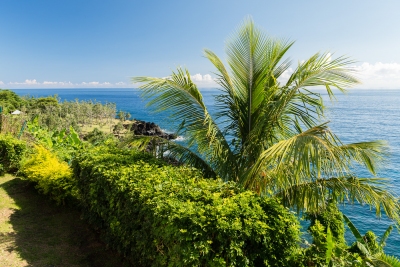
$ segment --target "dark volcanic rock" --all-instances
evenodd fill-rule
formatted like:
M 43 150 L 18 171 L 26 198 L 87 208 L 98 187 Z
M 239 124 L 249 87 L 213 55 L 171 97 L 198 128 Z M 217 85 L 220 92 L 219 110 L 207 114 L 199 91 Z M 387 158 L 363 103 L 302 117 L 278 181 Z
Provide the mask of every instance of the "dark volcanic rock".
M 133 132 L 135 135 L 156 136 L 169 140 L 175 139 L 178 137 L 177 136 L 173 134 L 169 134 L 162 131 L 159 126 L 152 122 L 139 121 L 135 121 L 131 124 L 125 124 L 124 127 L 129 130 Z

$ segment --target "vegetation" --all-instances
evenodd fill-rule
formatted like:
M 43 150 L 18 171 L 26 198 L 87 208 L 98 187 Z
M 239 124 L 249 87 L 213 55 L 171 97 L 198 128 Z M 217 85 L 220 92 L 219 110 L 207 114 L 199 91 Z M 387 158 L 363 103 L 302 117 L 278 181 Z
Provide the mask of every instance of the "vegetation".
M 265 34 L 249 19 L 240 27 L 232 38 L 228 40 L 226 49 L 228 68 L 211 50 L 205 50 L 204 54 L 217 69 L 217 82 L 221 87 L 222 93 L 216 97 L 218 112 L 215 119 L 210 114 L 196 85 L 192 81 L 188 70 L 179 69 L 168 78 L 139 77 L 133 78 L 133 82 L 139 82 L 145 98 L 150 100 L 149 106 L 160 112 L 168 109 L 174 120 L 182 122 L 180 129 L 187 137 L 187 146 L 181 146 L 170 141 L 167 146 L 170 155 L 182 162 L 202 170 L 206 177 L 219 177 L 226 181 L 234 181 L 244 188 L 249 189 L 263 196 L 278 197 L 285 206 L 311 212 L 317 212 L 325 207 L 329 201 L 370 204 L 380 216 L 382 208 L 390 218 L 399 219 L 399 205 L 396 197 L 390 192 L 385 179 L 375 178 L 358 178 L 354 172 L 354 166 L 365 168 L 374 176 L 386 154 L 387 144 L 382 141 L 375 141 L 344 144 L 329 128 L 327 123 L 322 121 L 324 117 L 324 105 L 320 94 L 311 90 L 312 87 L 323 86 L 332 98 L 334 88 L 344 91 L 345 87 L 351 86 L 357 83 L 348 66 L 353 62 L 343 56 L 332 60 L 329 53 L 318 53 L 296 66 L 287 81 L 282 81 L 282 77 L 289 69 L 291 60 L 283 58 L 294 43 L 271 38 Z M 145 143 L 154 138 L 135 137 Z
M 367 231 L 363 237 L 358 230 L 347 216 L 343 215 L 346 223 L 356 239 L 356 241 L 351 245 L 350 251 L 360 254 L 364 261 L 377 266 L 393 266 L 400 267 L 400 259 L 386 254 L 384 252 L 384 248 L 387 240 L 390 234 L 393 229 L 393 225 L 390 225 L 384 233 L 379 239 L 377 237 L 373 231 Z
M 85 213 L 90 222 L 104 229 L 107 234 L 107 242 L 140 266 L 292 266 L 291 258 L 296 250 L 299 237 L 299 226 L 295 216 L 273 199 L 260 197 L 249 191 L 243 191 L 233 183 L 225 183 L 221 181 L 202 178 L 199 172 L 188 168 L 167 166 L 146 154 L 123 150 L 109 151 L 104 146 L 86 151 L 74 160 L 73 165 Z
M 58 203 L 64 202 L 67 199 L 75 200 L 77 197 L 75 181 L 73 177 L 72 172 L 67 163 L 59 160 L 57 156 L 42 146 L 35 146 L 31 154 L 22 163 L 20 174 L 29 180 L 36 183 L 36 187 L 40 192 L 49 196 Z
M 156 136 L 133 136 L 121 142 L 113 136 L 125 131 L 130 114 L 120 111 L 116 120 L 116 105 L 84 101 L 60 102 L 56 96 L 42 98 L 20 97 L 8 90 L 0 90 L 0 103 L 3 107 L 0 140 L 1 172 L 17 172 L 25 180 L 0 177 L 6 181 L 0 185 L 0 209 L 9 195 L 17 199 L 19 190 L 24 193 L 32 186 L 59 205 L 67 203 L 83 212 L 83 217 L 101 233 L 108 246 L 117 250 L 136 266 L 400 266 L 400 260 L 384 253 L 385 243 L 392 230 L 391 225 L 380 239 L 370 230 L 363 237 L 350 220 L 337 207 L 342 202 L 368 204 L 380 215 L 383 211 L 399 225 L 399 201 L 388 189 L 385 179 L 356 177 L 354 168 L 365 167 L 373 176 L 384 161 L 387 147 L 381 140 L 344 145 L 330 130 L 324 119 L 324 104 L 320 95 L 310 88 L 323 85 L 332 98 L 334 88 L 341 90 L 358 82 L 347 67 L 352 61 L 342 57 L 331 59 L 329 54 L 316 54 L 296 67 L 287 80 L 283 80 L 283 74 L 288 72 L 291 62 L 283 57 L 294 43 L 270 38 L 255 27 L 252 21 L 247 21 L 227 44 L 227 68 L 212 51 L 206 50 L 205 55 L 217 69 L 222 92 L 217 98 L 219 111 L 214 118 L 209 113 L 200 93 L 187 70 L 179 69 L 168 78 L 136 77 L 133 81 L 142 83 L 143 96 L 150 99 L 149 105 L 158 111 L 169 110 L 175 120 L 181 122 L 179 131 L 188 137 L 185 146 Z M 53 246 L 59 242 L 45 235 L 45 230 L 66 240 L 64 233 L 43 226 L 37 209 L 23 216 L 6 218 L 5 225 L 0 219 L 1 240 L 17 250 L 20 256 L 27 259 L 27 264 L 50 265 L 79 265 L 72 258 L 67 261 L 52 257 L 44 261 L 35 261 L 32 255 L 47 258 L 35 249 L 23 249 L 48 242 Z M 293 214 L 294 210 L 301 211 L 310 222 L 311 243 L 301 242 L 298 217 Z M 345 223 L 357 240 L 349 245 L 345 239 Z M 18 228 L 16 232 L 26 244 L 18 243 L 18 238 L 13 239 L 8 222 Z M 7 115 L 16 107 L 24 111 L 20 117 Z M 26 199 L 12 206 L 17 210 L 24 205 L 29 210 Z M 24 232 L 23 223 L 35 226 L 33 231 Z M 74 224 L 62 215 L 62 223 Z M 59 227 L 60 221 L 45 217 Z M 110 266 L 122 266 L 123 262 L 118 260 Z M 18 221 L 18 217 L 28 217 L 28 221 Z M 38 233 L 38 238 L 26 239 Z M 81 133 L 87 133 L 82 141 Z
M 0 135 L 0 159 L 1 157 L 0 166 L 0 175 L 2 175 L 6 172 L 10 172 L 12 173 L 18 170 L 20 161 L 22 158 L 26 149 L 26 145 L 25 142 L 16 139 L 9 135 Z
M 44 196 L 37 193 L 30 182 L 8 174 L 0 177 L 0 267 L 22 267 L 31 266 L 35 267 L 52 266 L 87 267 L 100 266 L 105 267 L 130 266 L 122 256 L 108 249 L 105 243 L 101 241 L 98 234 L 85 222 L 80 219 L 80 213 L 78 209 L 66 206 L 55 205 Z
M 67 101 L 61 102 L 56 95 L 52 96 L 35 98 L 27 96 L 20 97 L 12 91 L 0 89 L 0 104 L 3 108 L 3 129 L 8 132 L 12 132 L 16 133 L 22 126 L 24 121 L 34 121 L 36 118 L 40 127 L 53 131 L 60 131 L 72 127 L 80 133 L 91 131 L 95 127 L 103 127 L 111 133 L 113 124 L 116 124 L 116 107 L 114 103 L 109 103 L 103 104 L 93 101 Z M 23 113 L 19 116 L 12 116 L 8 114 L 16 109 L 20 109 Z M 128 118 L 127 112 L 125 117 Z

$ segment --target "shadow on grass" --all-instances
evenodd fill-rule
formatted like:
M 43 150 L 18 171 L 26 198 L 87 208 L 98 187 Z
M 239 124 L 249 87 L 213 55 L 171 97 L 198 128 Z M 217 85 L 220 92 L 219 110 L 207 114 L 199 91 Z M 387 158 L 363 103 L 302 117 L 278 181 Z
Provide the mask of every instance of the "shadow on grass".
M 12 232 L 0 234 L 0 245 L 3 244 L 2 249 L 11 252 L 15 252 L 32 267 L 53 266 L 131 266 L 114 252 L 107 250 L 105 245 L 100 241 L 97 234 L 84 222 L 80 218 L 79 211 L 70 207 L 58 206 L 51 202 L 44 195 L 39 195 L 31 184 L 19 178 L 15 178 L 10 180 L 0 183 L 0 187 L 4 189 L 13 200 L 18 208 L 11 213 L 9 220 L 13 230 Z

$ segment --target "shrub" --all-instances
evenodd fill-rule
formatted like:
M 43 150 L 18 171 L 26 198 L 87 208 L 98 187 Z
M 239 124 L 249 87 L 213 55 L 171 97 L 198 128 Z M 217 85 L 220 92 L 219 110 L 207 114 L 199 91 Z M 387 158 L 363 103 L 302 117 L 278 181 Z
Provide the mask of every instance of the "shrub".
M 137 154 L 124 150 L 113 150 L 97 147 L 78 156 L 72 163 L 76 175 L 85 217 L 91 222 L 104 230 L 107 243 L 124 254 L 133 262 L 140 266 L 287 266 L 293 253 L 296 249 L 299 236 L 299 226 L 295 216 L 273 199 L 260 197 L 249 191 L 242 191 L 233 182 L 225 183 L 220 180 L 203 179 L 197 171 L 189 168 L 168 166 L 144 154 Z
M 14 172 L 18 170 L 20 161 L 22 159 L 23 155 L 26 150 L 26 143 L 15 138 L 9 135 L 4 135 L 0 134 L 0 156 L 1 160 L 0 165 L 0 170 L 2 174 L 5 172 Z
M 86 141 L 87 141 L 94 145 L 98 145 L 102 144 L 106 141 L 110 139 L 112 140 L 115 138 L 113 134 L 105 133 L 97 128 L 94 128 L 93 130 L 85 135 L 83 139 Z
M 309 232 L 313 238 L 313 242 L 310 247 L 309 247 L 302 252 L 303 259 L 299 260 L 298 264 L 302 263 L 302 266 L 352 266 L 366 266 L 359 254 L 354 251 L 349 250 L 345 240 L 345 228 L 344 226 L 343 215 L 338 208 L 336 203 L 331 201 L 327 204 L 326 208 L 321 210 L 317 213 L 307 213 L 305 217 L 306 219 L 310 220 Z M 329 229 L 330 234 L 328 232 Z
M 21 170 L 21 174 L 29 180 L 37 183 L 36 187 L 40 192 L 49 196 L 58 203 L 65 202 L 66 199 L 73 199 L 77 198 L 77 192 L 72 171 L 67 163 L 60 161 L 55 155 L 45 148 L 41 146 L 34 146 L 34 152 L 29 157 L 22 162 Z

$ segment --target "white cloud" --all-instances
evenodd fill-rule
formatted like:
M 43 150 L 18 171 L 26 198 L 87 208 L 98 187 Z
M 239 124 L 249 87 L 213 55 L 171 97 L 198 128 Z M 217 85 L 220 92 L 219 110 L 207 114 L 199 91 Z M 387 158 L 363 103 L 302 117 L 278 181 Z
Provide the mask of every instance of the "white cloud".
M 64 81 L 65 82 L 60 82 L 48 81 L 44 81 L 42 84 L 45 86 L 53 86 L 68 87 L 72 87 L 73 85 L 73 83 Z
M 365 89 L 400 89 L 400 63 L 385 63 L 379 62 L 372 64 L 367 62 L 361 63 L 363 64 L 353 66 L 352 68 L 355 72 L 355 76 L 360 80 L 361 84 L 356 85 L 354 88 Z M 278 82 L 285 83 L 293 72 L 293 68 L 289 68 L 278 78 Z
M 10 82 L 7 84 L 14 85 L 39 85 L 40 83 L 35 79 L 31 80 L 27 79 L 23 82 Z
M 93 81 L 91 82 L 83 82 L 79 84 L 75 84 L 78 86 L 92 87 L 103 86 L 109 86 L 113 85 L 109 82 L 104 82 L 102 83 L 97 81 Z
M 400 89 L 400 63 L 386 63 L 378 62 L 373 64 L 365 62 L 360 65 L 355 66 L 354 68 L 357 74 L 357 76 L 362 83 L 361 85 L 356 86 L 356 88 L 371 89 Z
M 285 70 L 278 79 L 278 80 L 280 83 L 284 83 L 289 79 L 293 72 L 293 69 L 291 68 L 289 68 Z
M 381 63 L 383 62 L 372 63 L 365 62 L 352 67 L 356 71 L 356 75 L 362 83 L 354 87 L 356 88 L 365 89 L 400 89 L 400 63 Z M 22 82 L 6 82 L 0 81 L 0 85 L 4 86 L 5 85 L 10 88 L 93 88 L 100 87 L 111 88 L 126 87 L 128 88 L 137 87 L 137 84 L 132 84 L 120 81 L 115 83 L 95 81 L 75 83 L 68 81 L 50 81 L 46 80 L 42 82 L 35 79 L 27 79 Z M 212 88 L 219 87 L 214 78 L 209 74 L 202 74 L 198 73 L 190 77 L 196 83 L 199 88 Z M 286 82 L 295 69 L 289 67 L 277 80 L 282 83 Z M 330 54 L 325 55 L 330 59 Z
M 37 79 L 30 80 L 26 79 L 24 83 L 25 84 L 29 85 L 33 85 L 40 84 L 35 80 Z
M 215 82 L 215 81 L 210 74 L 200 75 L 202 74 L 198 73 L 196 74 L 191 76 L 192 81 L 196 83 L 199 88 L 218 87 L 220 86 Z
M 200 74 L 196 74 L 192 76 L 191 75 L 191 79 L 194 81 L 202 81 L 203 80 L 203 76 Z
M 45 81 L 44 80 L 43 85 L 56 85 L 59 83 L 57 82 Z

